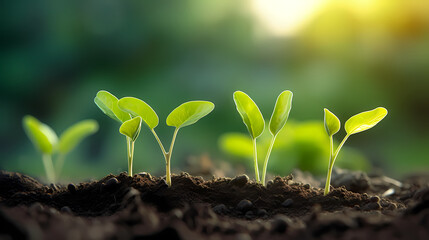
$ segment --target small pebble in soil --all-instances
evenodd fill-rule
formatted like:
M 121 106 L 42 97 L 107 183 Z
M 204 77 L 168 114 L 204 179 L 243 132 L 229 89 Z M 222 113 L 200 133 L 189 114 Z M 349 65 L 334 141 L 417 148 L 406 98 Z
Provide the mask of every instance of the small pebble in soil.
M 380 210 L 381 208 L 381 207 L 380 203 L 376 202 L 371 202 L 362 207 L 362 210 L 365 211 L 376 210 Z
M 292 220 L 288 217 L 283 215 L 278 215 L 272 220 L 271 225 L 271 232 L 274 233 L 283 233 L 287 230 L 288 226 L 292 224 Z
M 284 202 L 283 200 L 282 206 L 285 207 L 290 207 L 293 203 L 293 199 L 290 198 L 286 199 Z
M 237 204 L 237 210 L 242 211 L 240 212 L 245 212 L 249 210 L 253 207 L 253 203 L 250 201 L 246 199 L 242 200 Z
M 234 185 L 232 186 L 242 187 L 248 183 L 249 179 L 250 178 L 246 175 L 245 174 L 238 176 L 231 180 L 232 181 L 228 184 Z
M 75 185 L 73 183 L 69 183 L 71 184 L 68 184 L 67 188 L 69 192 L 73 194 L 74 193 L 76 193 L 76 189 L 77 190 Z
M 256 215 L 257 213 L 257 216 L 261 217 L 265 217 L 267 215 L 267 211 L 264 209 L 258 209 Z
M 54 191 L 58 191 L 59 189 L 57 185 L 53 183 L 51 183 L 50 186 L 50 188 L 54 190 Z
M 108 180 L 106 182 L 104 186 L 104 189 L 108 190 L 112 190 L 113 189 L 119 185 L 119 182 L 117 178 L 113 177 Z
M 227 209 L 225 205 L 223 204 L 220 204 L 216 205 L 214 208 L 213 206 L 213 211 L 216 213 L 221 214 L 225 214 L 227 211 Z
M 252 211 L 248 211 L 245 213 L 245 217 L 248 219 L 252 219 L 254 216 L 253 212 Z
M 145 178 L 152 179 L 152 177 L 150 173 L 145 172 L 142 172 L 138 173 L 138 175 Z
M 304 184 L 303 187 L 306 189 L 310 189 L 311 188 L 310 184 L 306 183 L 308 184 Z
M 266 187 L 268 188 L 272 187 L 274 182 L 272 181 L 274 180 L 269 180 L 267 183 Z
M 370 201 L 371 202 L 376 203 L 380 202 L 380 198 L 378 196 L 374 196 L 369 199 Z
M 63 206 L 60 210 L 61 212 L 71 214 L 72 212 L 73 211 L 69 208 L 71 207 L 65 206 Z

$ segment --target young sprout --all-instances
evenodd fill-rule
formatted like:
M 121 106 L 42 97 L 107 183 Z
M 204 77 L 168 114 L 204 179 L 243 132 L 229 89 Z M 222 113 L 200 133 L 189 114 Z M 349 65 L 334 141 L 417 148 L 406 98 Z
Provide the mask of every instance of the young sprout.
M 141 128 L 140 129 L 142 119 L 133 118 L 132 120 L 130 114 L 120 109 L 118 105 L 118 99 L 112 94 L 104 90 L 100 90 L 102 91 L 97 92 L 94 102 L 102 111 L 104 113 L 111 118 L 121 123 L 120 132 L 121 134 L 125 135 L 126 139 L 127 147 L 128 171 L 129 176 L 132 176 L 132 164 L 134 152 L 134 143 L 138 136 Z
M 165 159 L 166 167 L 166 181 L 168 186 L 171 186 L 171 175 L 170 166 L 172 153 L 177 134 L 180 128 L 194 124 L 200 119 L 210 113 L 214 108 L 214 104 L 207 101 L 192 101 L 184 103 L 172 111 L 168 116 L 166 120 L 167 125 L 175 127 L 175 128 L 168 153 L 165 149 L 154 129 L 159 124 L 159 119 L 155 111 L 146 103 L 138 98 L 130 97 L 121 98 L 118 103 L 119 108 L 135 117 L 139 116 L 152 132 L 160 147 Z
M 66 154 L 72 150 L 86 137 L 94 133 L 98 130 L 98 123 L 93 120 L 84 120 L 75 124 L 66 130 L 61 136 L 59 140 L 54 131 L 48 126 L 42 123 L 35 118 L 28 115 L 23 118 L 23 123 L 25 131 L 34 145 L 42 154 L 42 158 L 48 181 L 54 183 L 56 180 L 55 176 L 60 174 Z M 55 169 L 52 161 L 52 155 L 56 152 L 58 152 L 58 157 L 56 163 L 56 167 Z M 57 168 L 57 173 L 54 172 Z
M 330 153 L 329 164 L 324 194 L 326 196 L 329 192 L 330 188 L 330 184 L 332 169 L 339 152 L 347 139 L 352 135 L 369 129 L 373 127 L 377 124 L 387 115 L 388 111 L 382 107 L 378 107 L 378 108 L 360 113 L 353 116 L 348 119 L 345 124 L 346 135 L 337 148 L 334 153 L 333 146 L 333 135 L 339 131 L 340 127 L 340 120 L 331 112 L 325 108 L 324 111 L 324 122 L 326 131 L 330 139 Z
M 278 97 L 269 123 L 269 130 L 272 136 L 270 143 L 264 163 L 262 175 L 262 183 L 265 187 L 265 184 L 267 168 L 268 161 L 276 138 L 278 133 L 282 130 L 286 123 L 292 106 L 292 102 L 293 92 L 286 90 L 281 93 Z
M 257 155 L 257 148 L 256 139 L 263 133 L 265 126 L 265 121 L 259 109 L 254 101 L 246 94 L 240 91 L 236 91 L 233 95 L 234 100 L 237 110 L 242 118 L 244 123 L 246 126 L 252 139 L 253 147 L 254 164 L 256 181 L 260 183 Z M 266 155 L 264 162 L 262 176 L 262 184 L 265 186 L 266 175 L 269 158 L 277 135 L 286 124 L 291 108 L 293 95 L 291 91 L 285 90 L 278 96 L 269 124 L 269 129 L 272 136 Z
M 255 102 L 251 99 L 248 95 L 241 91 L 237 91 L 233 93 L 233 97 L 237 110 L 242 118 L 243 121 L 247 128 L 252 139 L 253 147 L 254 165 L 256 182 L 260 183 L 258 164 L 257 155 L 257 150 L 256 139 L 263 133 L 265 126 L 265 122 L 263 116 Z

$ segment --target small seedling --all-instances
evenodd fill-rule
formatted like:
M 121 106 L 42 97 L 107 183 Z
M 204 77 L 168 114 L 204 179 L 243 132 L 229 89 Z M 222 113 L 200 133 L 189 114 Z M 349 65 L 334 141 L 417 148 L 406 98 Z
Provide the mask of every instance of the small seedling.
M 153 134 L 159 145 L 164 156 L 166 165 L 166 182 L 168 186 L 171 186 L 171 175 L 170 166 L 172 153 L 177 134 L 180 128 L 194 124 L 200 119 L 210 113 L 214 108 L 214 104 L 207 101 L 192 101 L 181 104 L 169 114 L 166 120 L 166 125 L 175 127 L 175 128 L 168 153 L 165 149 L 154 129 L 159 124 L 159 119 L 155 111 L 145 102 L 137 98 L 131 97 L 125 97 L 120 99 L 118 103 L 119 108 L 128 113 L 134 117 L 140 117 L 149 128 Z
M 75 124 L 67 129 L 60 137 L 59 140 L 55 132 L 47 125 L 42 123 L 32 116 L 27 115 L 23 119 L 23 126 L 26 133 L 38 151 L 39 150 L 42 154 L 42 158 L 46 174 L 48 181 L 53 183 L 57 180 L 55 176 L 60 174 L 64 161 L 66 155 L 72 150 L 86 137 L 94 133 L 98 130 L 98 123 L 94 120 L 84 120 Z M 58 157 L 56 163 L 56 167 L 55 169 L 52 160 L 52 155 L 58 151 Z
M 330 139 L 330 154 L 328 170 L 324 193 L 325 197 L 329 192 L 330 188 L 330 184 L 332 169 L 339 152 L 347 139 L 352 135 L 369 129 L 373 127 L 377 124 L 387 115 L 388 111 L 382 107 L 378 107 L 378 108 L 368 111 L 357 114 L 351 117 L 346 121 L 345 126 L 346 135 L 337 148 L 334 153 L 333 140 L 333 135 L 339 131 L 341 123 L 339 119 L 331 112 L 325 108 L 324 111 L 324 122 L 326 131 Z
M 121 134 L 125 135 L 126 139 L 127 147 L 128 171 L 129 176 L 132 176 L 132 170 L 134 151 L 134 143 L 139 135 L 141 128 L 142 118 L 138 117 L 131 118 L 130 114 L 120 109 L 118 105 L 118 99 L 112 94 L 106 91 L 102 90 L 97 93 L 94 102 L 102 111 L 104 113 L 111 118 L 121 123 L 119 131 Z
M 257 146 L 256 139 L 263 133 L 265 126 L 265 122 L 263 116 L 255 102 L 246 94 L 240 91 L 235 91 L 233 97 L 237 110 L 242 118 L 244 123 L 246 126 L 252 139 L 253 147 L 254 165 L 256 182 L 260 183 L 257 155 Z M 268 150 L 264 161 L 262 177 L 262 183 L 265 187 L 266 172 L 269 158 L 277 135 L 286 123 L 291 109 L 293 93 L 287 90 L 282 92 L 278 97 L 269 123 L 269 129 L 272 136 Z

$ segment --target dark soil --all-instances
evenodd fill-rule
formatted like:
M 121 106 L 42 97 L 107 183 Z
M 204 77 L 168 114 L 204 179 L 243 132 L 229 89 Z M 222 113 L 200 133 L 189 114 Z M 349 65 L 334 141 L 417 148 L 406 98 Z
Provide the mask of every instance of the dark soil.
M 375 239 L 429 239 L 429 185 L 427 176 L 413 176 L 401 182 L 382 176 L 371 176 L 361 173 L 337 171 L 333 179 L 333 184 L 341 187 L 332 188 L 329 196 L 323 196 L 323 189 L 319 188 L 320 183 L 311 177 L 299 172 L 283 178 L 277 176 L 264 187 L 250 180 L 245 175 L 234 178 L 216 178 L 206 181 L 202 178 L 183 173 L 172 177 L 172 187 L 167 187 L 164 180 L 143 172 L 130 178 L 125 174 L 107 176 L 99 181 L 64 185 L 44 185 L 32 178 L 22 174 L 0 171 L 0 239 L 201 239 Z

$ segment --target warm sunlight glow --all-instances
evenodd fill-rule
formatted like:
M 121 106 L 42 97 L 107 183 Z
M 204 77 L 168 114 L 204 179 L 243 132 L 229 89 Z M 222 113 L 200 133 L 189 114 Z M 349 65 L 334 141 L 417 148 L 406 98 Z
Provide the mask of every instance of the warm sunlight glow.
M 255 13 L 264 28 L 270 33 L 276 36 L 291 36 L 295 34 L 314 14 L 327 0 L 253 0 L 252 6 Z

